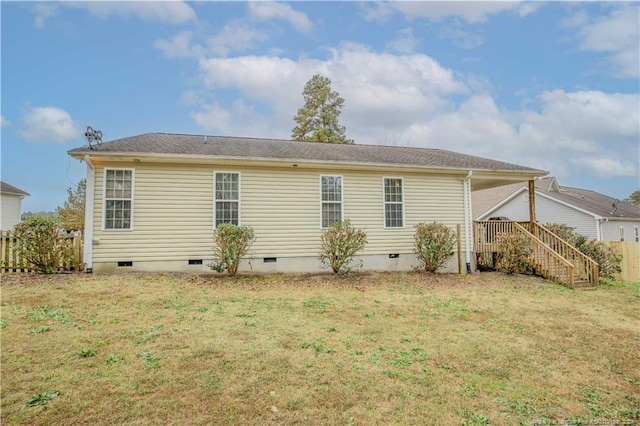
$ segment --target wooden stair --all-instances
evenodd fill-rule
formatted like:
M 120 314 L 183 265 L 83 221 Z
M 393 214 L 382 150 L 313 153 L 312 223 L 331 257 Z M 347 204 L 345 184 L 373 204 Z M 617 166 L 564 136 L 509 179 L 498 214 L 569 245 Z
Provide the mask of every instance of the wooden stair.
M 485 222 L 476 222 L 475 231 L 476 253 L 499 253 L 500 248 L 496 242 L 498 234 L 505 233 L 520 233 L 526 235 L 532 242 L 532 253 L 528 260 L 529 264 L 533 267 L 536 273 L 550 280 L 573 289 L 588 290 L 596 289 L 598 282 L 598 268 L 597 263 L 563 240 L 542 226 L 537 223 L 505 221 L 489 221 Z
M 598 286 L 594 286 L 591 282 L 584 280 L 575 281 L 574 279 L 573 289 L 578 290 L 596 290 Z

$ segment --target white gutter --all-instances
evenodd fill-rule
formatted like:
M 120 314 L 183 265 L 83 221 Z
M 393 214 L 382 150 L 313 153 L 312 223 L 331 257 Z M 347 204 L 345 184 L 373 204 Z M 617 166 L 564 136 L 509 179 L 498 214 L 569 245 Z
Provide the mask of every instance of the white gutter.
M 92 273 L 93 242 L 94 208 L 95 168 L 91 162 L 89 155 L 85 155 L 84 160 L 87 166 L 86 179 L 85 208 L 84 245 L 83 255 L 85 266 L 86 273 Z
M 471 227 L 472 223 L 471 183 L 470 180 L 473 173 L 470 169 L 468 175 L 464 178 L 463 185 L 463 205 L 464 213 L 465 235 L 466 266 L 467 274 L 472 274 L 471 265 L 471 259 L 472 231 Z

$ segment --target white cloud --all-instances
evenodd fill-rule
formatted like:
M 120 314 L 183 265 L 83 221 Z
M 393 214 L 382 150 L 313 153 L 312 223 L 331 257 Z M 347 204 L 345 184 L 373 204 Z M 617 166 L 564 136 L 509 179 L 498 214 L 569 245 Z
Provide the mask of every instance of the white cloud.
M 612 153 L 605 157 L 599 156 L 593 157 L 576 157 L 569 160 L 576 168 L 585 168 L 587 169 L 597 176 L 602 178 L 613 177 L 638 176 L 638 165 L 625 158 L 622 158 L 614 153 Z
M 10 125 L 11 124 L 9 120 L 8 120 L 3 116 L 0 115 L 0 127 L 6 127 Z
M 63 109 L 56 107 L 33 107 L 28 110 L 23 119 L 25 127 L 22 134 L 26 139 L 34 141 L 53 142 L 61 143 L 74 138 L 80 136 L 81 131 L 68 112 Z
M 413 32 L 411 27 L 407 27 L 399 31 L 397 38 L 387 43 L 387 47 L 391 48 L 391 49 L 400 53 L 410 53 L 414 52 L 418 42 L 416 38 L 413 36 Z
M 540 92 L 534 103 L 516 110 L 507 110 L 498 106 L 493 96 L 491 83 L 473 75 L 464 78 L 424 54 L 395 55 L 375 52 L 363 45 L 345 43 L 330 50 L 328 58 L 322 60 L 303 57 L 296 60 L 272 56 L 245 56 L 203 59 L 199 63 L 201 78 L 206 88 L 206 97 L 190 92 L 188 97 L 201 106 L 191 115 L 197 124 L 208 130 L 217 130 L 227 134 L 288 138 L 294 124 L 293 117 L 303 101 L 301 93 L 305 83 L 313 74 L 320 73 L 332 79 L 332 86 L 346 101 L 340 120 L 347 130 L 347 136 L 359 143 L 399 143 L 452 150 L 553 171 L 560 178 L 578 174 L 589 176 L 627 176 L 639 173 L 640 99 L 638 94 L 607 93 L 593 90 L 567 91 L 560 89 Z M 218 89 L 235 91 L 239 94 L 231 104 L 220 99 L 208 104 L 203 98 L 215 95 Z
M 537 7 L 527 2 L 489 1 L 400 1 L 398 2 L 382 2 L 363 8 L 363 15 L 365 19 L 377 22 L 386 20 L 391 14 L 392 8 L 404 14 L 408 19 L 423 18 L 433 21 L 441 21 L 447 18 L 458 17 L 470 23 L 486 22 L 489 16 L 506 11 L 516 12 L 520 16 L 524 16 L 535 11 Z
M 200 93 L 196 90 L 191 89 L 184 92 L 183 92 L 181 100 L 183 104 L 188 105 L 199 105 L 204 103 L 203 99 Z
M 613 66 L 612 74 L 622 78 L 638 78 L 640 74 L 640 23 L 639 19 L 640 7 L 634 3 L 628 3 L 612 8 L 609 16 L 591 20 L 584 11 L 579 12 L 563 22 L 565 25 L 578 27 L 578 37 L 580 41 L 580 49 L 594 51 L 607 53 Z
M 488 95 L 473 95 L 460 104 L 457 108 L 449 111 L 436 112 L 422 120 L 411 123 L 402 134 L 402 139 L 422 141 L 418 144 L 424 146 L 437 147 L 445 149 L 493 158 L 497 158 L 497 151 L 504 158 L 512 158 L 518 147 L 513 144 L 517 137 L 516 129 L 505 119 L 503 114 L 496 105 L 492 97 Z
M 154 47 L 163 52 L 166 57 L 171 58 L 182 58 L 201 55 L 203 51 L 202 46 L 191 46 L 192 33 L 189 31 L 184 31 L 177 34 L 170 40 L 158 39 L 153 43 Z
M 203 44 L 193 43 L 193 33 L 190 31 L 183 31 L 175 35 L 169 40 L 161 39 L 157 39 L 152 46 L 161 51 L 167 58 L 182 58 L 191 57 L 202 58 L 209 55 L 220 56 L 226 56 L 235 52 L 241 52 L 249 50 L 255 47 L 256 43 L 269 39 L 267 34 L 239 21 L 235 21 L 229 23 L 218 33 L 208 37 Z
M 638 94 L 605 93 L 600 91 L 586 91 L 566 92 L 562 90 L 541 92 L 539 99 L 542 103 L 540 111 L 524 110 L 512 119 L 518 127 L 518 138 L 523 147 L 522 151 L 529 149 L 534 160 L 550 169 L 568 169 L 571 164 L 575 174 L 606 176 L 632 176 L 640 173 L 638 160 L 640 153 L 638 143 L 640 139 L 640 98 Z M 616 166 L 607 168 L 606 164 Z
M 50 3 L 37 3 L 31 8 L 31 12 L 35 15 L 34 21 L 34 25 L 36 28 L 40 28 L 44 27 L 46 20 L 55 15 L 57 8 L 56 4 Z
M 225 26 L 221 32 L 211 37 L 207 40 L 208 50 L 212 54 L 225 56 L 232 52 L 240 52 L 250 49 L 258 42 L 267 40 L 268 36 L 263 32 L 249 26 L 241 22 L 231 22 Z
M 172 24 L 182 24 L 196 19 L 196 13 L 185 1 L 167 1 L 139 0 L 137 1 L 87 1 L 77 2 L 73 1 L 56 3 L 57 5 L 72 8 L 86 10 L 93 16 L 103 18 L 107 18 L 111 16 L 134 17 L 149 21 L 154 21 Z
M 194 121 L 205 130 L 218 132 L 217 134 L 235 136 L 239 135 L 236 130 L 240 127 L 243 129 L 242 136 L 253 137 L 264 137 L 265 128 L 270 125 L 266 118 L 256 113 L 254 107 L 241 100 L 236 100 L 228 110 L 224 108 L 215 102 L 203 105 L 201 110 L 192 113 L 191 115 Z
M 638 94 L 605 93 L 600 91 L 588 91 L 566 92 L 562 90 L 544 91 L 539 98 L 544 102 L 543 113 L 530 115 L 528 121 L 540 125 L 553 126 L 558 133 L 586 139 L 596 140 L 609 136 L 624 138 L 638 136 L 640 127 Z M 597 128 L 592 124 L 597 122 Z
M 254 1 L 248 3 L 249 15 L 252 20 L 270 20 L 278 18 L 289 22 L 297 31 L 305 33 L 310 32 L 313 26 L 306 14 L 295 10 L 288 4 L 270 1 Z
M 204 59 L 200 61 L 201 78 L 208 89 L 215 90 L 219 88 L 238 90 L 245 101 L 265 105 L 273 117 L 268 132 L 278 131 L 277 137 L 288 137 L 295 112 L 302 104 L 302 90 L 306 82 L 313 74 L 320 73 L 332 79 L 332 88 L 338 91 L 346 100 L 342 116 L 352 122 L 353 126 L 368 129 L 366 136 L 377 139 L 381 131 L 385 132 L 384 136 L 390 136 L 408 120 L 417 120 L 442 108 L 446 109 L 449 102 L 444 96 L 464 93 L 468 90 L 464 83 L 458 80 L 452 71 L 444 68 L 425 54 L 395 55 L 373 52 L 362 45 L 347 43 L 329 51 L 331 57 L 324 61 L 316 59 L 302 58 L 297 61 L 291 59 L 267 56 L 248 56 Z
M 484 43 L 484 38 L 480 29 L 467 29 L 469 26 L 462 25 L 458 19 L 454 19 L 445 25 L 443 25 L 440 31 L 440 37 L 450 39 L 456 46 L 467 49 L 472 49 Z
M 361 16 L 367 21 L 371 22 L 384 23 L 396 12 L 395 8 L 391 6 L 389 2 L 365 2 L 360 3 Z

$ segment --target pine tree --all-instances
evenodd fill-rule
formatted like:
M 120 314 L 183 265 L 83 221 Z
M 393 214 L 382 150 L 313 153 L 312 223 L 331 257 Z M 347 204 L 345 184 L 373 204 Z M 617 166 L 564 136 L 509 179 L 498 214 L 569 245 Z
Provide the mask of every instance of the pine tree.
M 304 106 L 298 110 L 294 120 L 297 124 L 293 129 L 291 135 L 292 139 L 302 141 L 351 144 L 355 142 L 345 137 L 345 127 L 339 125 L 338 119 L 345 100 L 340 97 L 338 92 L 331 90 L 331 79 L 316 73 L 306 84 L 302 94 L 305 101 Z
M 634 191 L 629 197 L 625 199 L 625 201 L 637 206 L 640 207 L 640 189 L 635 191 Z
M 71 188 L 67 188 L 68 198 L 64 203 L 64 207 L 58 207 L 57 212 L 60 222 L 62 228 L 69 231 L 84 231 L 85 207 L 86 180 L 82 178 L 79 182 L 75 191 Z

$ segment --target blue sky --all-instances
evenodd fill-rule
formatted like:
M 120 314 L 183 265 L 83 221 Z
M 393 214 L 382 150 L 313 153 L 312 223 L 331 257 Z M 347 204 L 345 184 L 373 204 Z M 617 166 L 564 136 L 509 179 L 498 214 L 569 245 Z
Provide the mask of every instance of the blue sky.
M 2 45 L 1 62 L 1 179 L 32 194 L 23 201 L 23 211 L 54 210 L 66 200 L 66 190 L 85 176 L 84 165 L 66 155 L 68 150 L 83 145 L 86 125 L 102 130 L 105 141 L 150 132 L 289 138 L 294 116 L 303 101 L 301 93 L 306 81 L 316 72 L 328 76 L 346 102 L 340 120 L 356 143 L 442 148 L 547 170 L 563 185 L 594 190 L 621 199 L 640 188 L 640 81 L 639 42 L 640 11 L 638 2 L 249 2 L 5 2 L 1 3 Z

